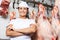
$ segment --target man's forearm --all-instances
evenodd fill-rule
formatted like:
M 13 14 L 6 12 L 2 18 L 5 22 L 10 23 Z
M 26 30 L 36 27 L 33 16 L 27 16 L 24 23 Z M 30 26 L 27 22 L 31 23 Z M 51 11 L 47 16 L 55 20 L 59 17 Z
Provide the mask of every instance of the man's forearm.
M 13 30 L 11 36 L 22 36 L 24 34 L 20 33 L 14 31 L 13 33 Z
M 20 33 L 19 33 L 15 31 L 9 31 L 7 34 L 7 36 L 13 36 L 11 37 L 21 36 L 24 34 Z
M 21 33 L 28 34 L 34 33 L 36 31 L 36 27 L 34 27 L 36 26 L 32 27 L 21 29 L 16 29 L 16 31 Z
M 31 29 L 24 28 L 26 29 L 17 29 L 17 33 L 18 32 L 25 34 L 29 34 L 33 32 L 32 31 Z

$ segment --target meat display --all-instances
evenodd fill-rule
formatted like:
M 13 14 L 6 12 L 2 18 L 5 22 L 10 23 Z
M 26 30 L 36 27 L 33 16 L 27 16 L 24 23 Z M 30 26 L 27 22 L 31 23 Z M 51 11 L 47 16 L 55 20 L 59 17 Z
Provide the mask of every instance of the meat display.
M 0 15 L 3 16 L 7 16 L 8 14 L 8 9 L 10 2 L 10 0 L 2 0 L 0 6 Z

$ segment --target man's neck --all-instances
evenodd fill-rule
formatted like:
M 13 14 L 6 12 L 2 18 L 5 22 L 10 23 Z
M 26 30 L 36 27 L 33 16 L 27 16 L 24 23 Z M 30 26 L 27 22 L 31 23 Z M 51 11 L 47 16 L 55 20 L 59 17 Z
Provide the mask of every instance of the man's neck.
M 18 18 L 25 19 L 27 18 L 25 16 L 21 16 Z

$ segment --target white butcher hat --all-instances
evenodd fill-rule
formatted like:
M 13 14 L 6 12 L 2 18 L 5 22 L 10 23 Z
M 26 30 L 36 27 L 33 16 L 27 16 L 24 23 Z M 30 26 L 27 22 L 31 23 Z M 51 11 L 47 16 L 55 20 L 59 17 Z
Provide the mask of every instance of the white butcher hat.
M 24 7 L 29 8 L 28 4 L 25 2 L 21 2 L 18 7 Z

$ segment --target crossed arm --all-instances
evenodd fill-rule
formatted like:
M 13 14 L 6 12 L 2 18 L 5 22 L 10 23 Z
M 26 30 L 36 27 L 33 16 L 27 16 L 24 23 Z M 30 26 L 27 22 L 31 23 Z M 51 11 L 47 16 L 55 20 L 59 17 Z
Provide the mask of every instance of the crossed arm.
M 35 24 L 31 24 L 30 27 L 22 29 L 14 29 L 15 31 L 20 33 L 27 34 L 32 34 L 36 32 L 36 25 Z
M 18 36 L 24 35 L 24 34 L 14 31 L 12 26 L 14 25 L 11 24 L 7 26 L 9 27 L 6 28 L 6 35 L 9 36 L 15 37 Z M 11 29 L 12 29 L 12 30 L 11 31 Z
M 13 29 L 12 25 L 13 26 L 11 23 L 9 26 L 8 24 L 8 27 L 6 29 L 6 35 L 9 36 L 14 36 L 12 37 L 18 36 L 22 36 L 22 35 L 34 33 L 36 30 L 36 25 L 32 24 L 31 23 L 30 27 L 22 29 Z M 12 29 L 12 30 L 11 31 L 11 29 Z

